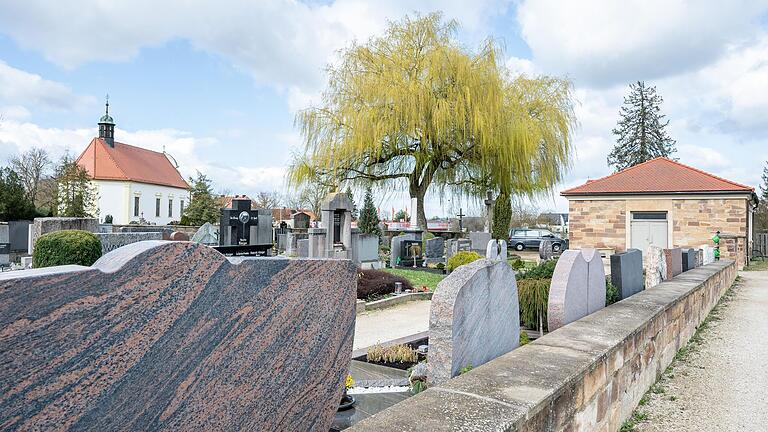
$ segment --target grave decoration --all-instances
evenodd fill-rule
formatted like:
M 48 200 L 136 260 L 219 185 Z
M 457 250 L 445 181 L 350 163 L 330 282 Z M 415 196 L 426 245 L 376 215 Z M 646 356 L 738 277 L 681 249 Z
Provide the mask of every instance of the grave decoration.
M 583 249 L 581 250 L 567 250 L 562 253 L 556 264 L 550 287 L 547 316 L 549 332 L 570 323 L 605 307 L 606 295 L 606 279 L 600 252 L 595 249 Z
M 400 246 L 399 266 L 406 267 L 422 267 L 424 264 L 424 260 L 422 252 L 422 240 L 413 240 L 409 239 L 407 240 L 402 240 Z
M 494 262 L 484 258 L 459 267 L 439 283 L 432 299 L 429 330 L 430 334 L 428 370 L 428 381 L 433 385 L 442 383 L 459 374 L 460 370 L 468 366 L 477 367 L 514 349 L 519 345 L 519 305 L 514 272 L 506 262 Z
M 666 260 L 663 249 L 654 245 L 650 245 L 647 250 L 645 258 L 645 288 L 648 289 L 660 284 L 667 276 Z
M 637 249 L 628 249 L 626 252 L 610 255 L 611 275 L 611 283 L 619 290 L 620 299 L 625 299 L 643 290 L 644 289 L 643 270 L 642 252 Z
M 244 196 L 236 196 L 232 201 L 231 208 L 220 209 L 220 223 L 219 246 L 215 247 L 220 252 L 229 254 L 248 253 L 260 253 L 266 255 L 273 248 L 272 235 L 272 220 L 271 209 L 259 209 L 255 210 L 251 208 L 251 200 Z
M 0 273 L 0 320 L 5 333 L 0 340 L 0 362 L 4 368 L 0 398 L 0 424 L 7 430 L 226 430 L 328 430 L 342 395 L 352 350 L 355 314 L 355 265 L 343 260 L 299 260 L 226 257 L 209 247 L 190 242 L 147 241 L 128 245 L 104 255 L 92 267 L 68 266 Z

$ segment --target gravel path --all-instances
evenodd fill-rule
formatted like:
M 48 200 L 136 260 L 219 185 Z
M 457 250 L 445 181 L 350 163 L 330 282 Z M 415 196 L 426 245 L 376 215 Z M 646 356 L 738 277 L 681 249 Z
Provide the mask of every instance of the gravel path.
M 741 272 L 742 281 L 734 290 L 734 294 L 715 315 L 720 318 L 711 320 L 710 328 L 703 331 L 701 341 L 693 344 L 683 358 L 674 362 L 672 368 L 649 393 L 648 402 L 636 411 L 648 418 L 638 423 L 635 430 L 642 431 L 768 431 L 768 271 Z

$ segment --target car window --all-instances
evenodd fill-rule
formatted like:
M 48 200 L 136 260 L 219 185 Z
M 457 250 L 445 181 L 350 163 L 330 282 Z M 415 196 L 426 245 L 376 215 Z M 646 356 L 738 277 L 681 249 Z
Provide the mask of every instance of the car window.
M 546 230 L 542 230 L 541 232 L 541 236 L 554 236 L 554 234 L 550 231 Z
M 512 235 L 515 236 L 524 236 L 525 234 L 525 230 L 514 230 Z
M 539 237 L 539 231 L 537 230 L 530 230 L 526 232 L 526 237 L 531 237 L 536 238 L 534 237 Z

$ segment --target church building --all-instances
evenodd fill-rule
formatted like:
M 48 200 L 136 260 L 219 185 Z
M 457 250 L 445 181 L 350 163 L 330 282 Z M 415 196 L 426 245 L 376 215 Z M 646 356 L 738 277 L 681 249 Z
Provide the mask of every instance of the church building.
M 98 218 L 100 223 L 104 223 L 106 216 L 111 215 L 113 224 L 126 224 L 137 222 L 164 225 L 172 221 L 179 221 L 185 205 L 189 203 L 189 186 L 177 169 L 175 161 L 164 152 L 158 152 L 115 141 L 115 122 L 109 114 L 109 104 L 107 100 L 105 114 L 98 122 L 99 136 L 92 139 L 88 146 L 77 159 L 77 163 L 87 171 L 98 191 Z

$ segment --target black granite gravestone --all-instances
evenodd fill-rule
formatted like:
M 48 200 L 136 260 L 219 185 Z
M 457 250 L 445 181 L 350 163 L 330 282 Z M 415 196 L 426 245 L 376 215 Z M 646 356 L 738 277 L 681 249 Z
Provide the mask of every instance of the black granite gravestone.
M 643 290 L 644 286 L 642 256 L 642 252 L 637 249 L 630 249 L 625 252 L 615 254 L 610 256 L 611 272 L 611 282 L 618 290 L 620 295 L 620 299 L 625 299 Z
M 693 269 L 697 267 L 696 260 L 696 255 L 697 253 L 695 249 L 682 249 L 682 271 L 684 272 Z

